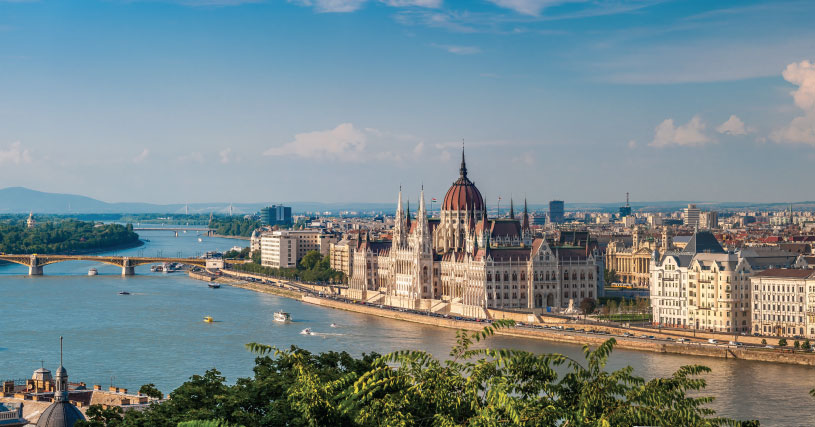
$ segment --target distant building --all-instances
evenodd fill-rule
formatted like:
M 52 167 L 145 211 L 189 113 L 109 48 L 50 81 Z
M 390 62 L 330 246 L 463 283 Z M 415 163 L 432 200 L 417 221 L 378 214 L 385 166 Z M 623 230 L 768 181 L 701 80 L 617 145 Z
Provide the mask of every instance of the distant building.
M 549 204 L 549 221 L 552 223 L 563 223 L 565 218 L 564 201 L 560 200 L 552 200 Z
M 285 230 L 262 233 L 260 240 L 261 260 L 262 265 L 274 268 L 295 268 L 300 260 L 310 251 L 318 251 L 325 256 L 329 255 L 330 244 L 338 242 L 335 234 L 321 230 L 315 229 L 313 230 Z
M 291 226 L 292 222 L 292 218 L 291 207 L 288 207 L 280 205 L 273 205 L 261 209 L 260 214 L 262 225 L 268 226 L 281 225 Z
M 718 213 L 714 211 L 710 211 L 708 212 L 700 212 L 699 227 L 703 229 L 718 229 Z
M 31 212 L 26 222 L 28 228 L 31 228 L 35 226 L 36 224 L 36 222 L 34 218 L 33 217 L 33 212 Z
M 700 216 L 701 210 L 694 204 L 689 204 L 688 207 L 683 210 L 683 221 L 684 225 L 692 227 L 700 227 Z
M 770 335 L 786 337 L 794 337 L 799 336 L 811 339 L 815 338 L 815 272 L 810 269 L 768 269 L 751 277 L 753 314 L 752 318 L 753 332 L 765 335 Z

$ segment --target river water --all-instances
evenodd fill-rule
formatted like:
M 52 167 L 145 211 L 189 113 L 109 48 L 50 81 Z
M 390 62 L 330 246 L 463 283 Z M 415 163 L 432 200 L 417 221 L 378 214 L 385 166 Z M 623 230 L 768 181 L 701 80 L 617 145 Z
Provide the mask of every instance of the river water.
M 27 277 L 27 267 L 15 265 L 0 266 L 0 379 L 27 379 L 42 363 L 54 372 L 59 362 L 59 336 L 65 336 L 65 365 L 72 381 L 124 387 L 134 390 L 144 383 L 155 383 L 164 393 L 173 390 L 190 376 L 215 366 L 231 382 L 241 376 L 250 376 L 254 358 L 243 346 L 249 342 L 260 342 L 284 348 L 294 344 L 312 351 L 345 350 L 355 355 L 372 351 L 383 353 L 400 349 L 423 349 L 444 357 L 455 340 L 455 331 L 319 307 L 284 298 L 225 286 L 212 290 L 203 282 L 192 280 L 182 273 L 151 273 L 148 266 L 136 267 L 136 276 L 122 277 L 120 267 L 76 261 L 44 266 L 44 277 Z M 609 363 L 610 370 L 632 364 L 637 375 L 647 378 L 667 376 L 684 364 L 701 364 L 712 368 L 705 394 L 717 397 L 712 406 L 722 416 L 761 420 L 762 425 L 815 425 L 815 413 L 809 409 L 815 404 L 807 392 L 815 386 L 815 368 L 799 366 L 616 350 Z M 193 256 L 212 250 L 226 250 L 236 245 L 245 246 L 249 241 L 199 236 L 195 232 L 181 233 L 178 238 L 168 231 L 139 232 L 148 242 L 142 247 L 119 251 L 117 255 L 146 256 Z M 519 338 L 495 337 L 488 342 L 493 347 L 510 347 L 539 352 L 557 352 L 582 360 L 581 347 Z M 272 321 L 272 312 L 281 309 L 292 313 L 294 323 L 282 325 Z M 309 337 L 298 333 L 308 326 L 318 334 Z M 98 268 L 99 276 L 86 276 L 90 267 Z M 203 316 L 213 316 L 215 323 L 203 323 Z M 119 290 L 128 290 L 132 295 L 118 295 Z

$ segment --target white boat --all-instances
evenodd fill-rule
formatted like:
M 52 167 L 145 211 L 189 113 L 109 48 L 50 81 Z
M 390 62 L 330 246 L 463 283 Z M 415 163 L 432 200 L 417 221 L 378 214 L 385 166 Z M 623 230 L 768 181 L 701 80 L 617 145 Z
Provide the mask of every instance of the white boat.
M 202 242 L 203 241 L 202 238 L 198 238 L 198 242 Z
M 98 274 L 98 270 L 95 268 L 90 268 L 88 271 L 88 276 L 94 276 Z
M 291 321 L 291 317 L 290 313 L 286 312 L 285 312 L 281 310 L 274 313 L 273 317 L 274 321 L 286 323 Z
M 300 334 L 305 335 L 313 335 L 313 333 L 311 329 L 310 328 L 306 328 L 300 332 Z
M 332 323 L 331 322 L 330 327 L 335 328 L 338 326 L 334 323 Z

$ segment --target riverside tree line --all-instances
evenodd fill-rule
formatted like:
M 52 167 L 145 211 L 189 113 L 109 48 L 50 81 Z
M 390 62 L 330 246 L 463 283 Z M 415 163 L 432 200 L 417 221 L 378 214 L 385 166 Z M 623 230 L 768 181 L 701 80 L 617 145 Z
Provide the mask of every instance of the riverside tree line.
M 704 395 L 706 367 L 695 365 L 684 366 L 670 376 L 647 381 L 635 375 L 631 367 L 609 372 L 604 368 L 616 342 L 612 338 L 595 349 L 584 347 L 584 358 L 578 360 L 559 354 L 537 354 L 520 350 L 480 348 L 474 344 L 492 335 L 496 328 L 511 327 L 513 322 L 501 320 L 479 332 L 458 331 L 456 344 L 444 361 L 423 351 L 407 350 L 384 355 L 368 354 L 355 358 L 344 352 L 311 353 L 299 348 L 281 349 L 251 342 L 246 347 L 256 355 L 253 377 L 239 379 L 230 386 L 215 368 L 192 377 L 163 400 L 151 404 L 144 410 L 130 410 L 123 414 L 120 408 L 89 407 L 88 420 L 75 426 L 111 427 L 126 426 L 186 426 L 546 426 L 757 426 L 758 421 L 741 421 L 719 417 L 707 405 L 714 399 Z M 162 394 L 150 384 L 142 389 L 156 398 Z
M 121 246 L 134 245 L 138 242 L 139 236 L 133 230 L 132 225 L 108 224 L 100 224 L 69 219 L 65 220 L 41 223 L 31 227 L 27 227 L 25 220 L 8 220 L 0 222 L 0 252 L 19 254 L 49 254 L 94 251 Z

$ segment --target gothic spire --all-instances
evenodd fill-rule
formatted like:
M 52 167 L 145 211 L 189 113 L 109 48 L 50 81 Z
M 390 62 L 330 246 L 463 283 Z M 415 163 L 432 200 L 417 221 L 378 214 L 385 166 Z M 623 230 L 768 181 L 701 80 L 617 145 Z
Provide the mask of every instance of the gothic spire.
M 462 139 L 462 154 L 460 170 L 460 177 L 466 179 L 467 177 L 467 171 L 464 152 L 464 142 Z
M 524 207 L 522 219 L 522 229 L 527 231 L 530 227 L 528 211 L 527 206 L 527 201 L 525 197 L 524 202 Z
M 515 218 L 514 209 L 513 199 L 511 197 L 510 206 L 509 217 L 510 219 L 514 219 Z

